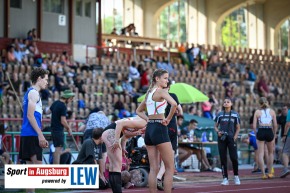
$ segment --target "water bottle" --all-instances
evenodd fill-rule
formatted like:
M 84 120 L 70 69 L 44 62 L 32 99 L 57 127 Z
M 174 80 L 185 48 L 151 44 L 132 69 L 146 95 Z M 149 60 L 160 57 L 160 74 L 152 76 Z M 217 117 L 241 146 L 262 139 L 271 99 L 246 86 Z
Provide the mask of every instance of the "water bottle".
M 194 132 L 192 129 L 189 134 L 189 139 L 192 143 L 193 140 Z
M 212 130 L 209 134 L 209 141 L 212 142 L 213 140 L 213 135 Z
M 203 142 L 207 142 L 208 141 L 207 138 L 206 132 L 203 132 L 202 135 L 201 141 Z

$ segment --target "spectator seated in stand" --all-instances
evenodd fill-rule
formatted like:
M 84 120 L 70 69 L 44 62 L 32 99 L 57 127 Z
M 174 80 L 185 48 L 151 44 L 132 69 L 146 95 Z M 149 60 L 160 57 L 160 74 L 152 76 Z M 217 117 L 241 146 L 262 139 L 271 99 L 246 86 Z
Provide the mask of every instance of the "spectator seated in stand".
M 16 43 L 14 51 L 14 55 L 18 63 L 21 63 L 24 56 L 22 51 L 18 43 L 17 45 Z
M 221 66 L 221 67 L 220 71 L 218 75 L 220 78 L 229 79 L 230 77 L 230 75 L 231 71 L 228 63 L 223 63 Z
M 13 46 L 9 46 L 7 50 L 6 56 L 5 58 L 5 62 L 8 66 L 10 64 L 14 65 L 17 64 L 17 60 L 14 54 L 15 48 Z
M 129 68 L 129 77 L 128 77 L 130 82 L 133 82 L 135 80 L 140 79 L 140 74 L 137 68 L 136 67 L 136 62 L 134 61 L 132 61 L 131 66 Z
M 117 29 L 115 28 L 113 28 L 111 34 L 112 35 L 119 35 L 117 33 Z
M 270 91 L 268 83 L 268 78 L 264 72 L 260 77 L 259 82 L 258 80 L 257 87 L 258 93 L 260 97 L 266 97 L 269 101 L 270 102 L 271 102 L 273 98 L 274 100 L 274 96 Z
M 135 26 L 132 22 L 131 24 L 130 24 L 127 26 L 121 29 L 121 35 L 123 35 L 130 36 Z
M 148 68 L 146 68 L 143 73 L 141 77 L 140 84 L 140 88 L 141 90 L 146 92 L 149 87 L 150 81 L 150 77 L 152 73 L 152 70 Z
M 125 108 L 123 103 L 119 100 L 114 104 L 114 107 L 116 115 L 119 115 L 117 116 L 121 119 L 124 118 L 132 116 L 131 115 L 131 113 L 126 109 Z
M 133 87 L 131 83 L 130 83 L 128 78 L 126 77 L 125 77 L 123 82 L 122 83 L 122 88 L 125 94 L 129 95 L 132 99 L 134 103 L 135 102 L 137 105 L 137 100 L 139 97 L 140 96 Z
M 118 80 L 114 87 L 114 93 L 117 94 L 124 94 L 124 90 L 123 89 L 121 80 Z
M 249 93 L 255 96 L 254 93 L 254 89 L 256 78 L 256 76 L 254 72 L 250 70 L 250 67 L 246 67 L 245 70 L 244 78 L 245 82 L 244 84 L 249 87 Z
M 225 96 L 226 98 L 230 98 L 233 99 L 234 89 L 236 85 L 234 84 L 236 83 L 230 83 L 226 81 L 223 83 L 223 85 L 225 89 Z

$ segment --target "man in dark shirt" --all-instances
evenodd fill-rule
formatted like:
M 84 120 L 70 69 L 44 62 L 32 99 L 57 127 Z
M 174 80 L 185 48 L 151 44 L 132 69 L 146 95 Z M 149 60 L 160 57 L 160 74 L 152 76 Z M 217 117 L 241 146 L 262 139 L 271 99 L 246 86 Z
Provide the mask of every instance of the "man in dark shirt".
M 281 130 L 280 136 L 281 134 L 281 139 L 284 135 L 284 131 L 286 123 L 286 119 L 288 111 L 288 107 L 287 106 L 283 106 L 282 110 L 282 114 L 281 115 L 277 117 L 277 122 L 280 126 Z
M 92 138 L 90 139 L 85 140 L 82 146 L 77 158 L 73 163 L 74 164 L 99 164 L 99 168 L 100 174 L 99 173 L 100 179 L 100 189 L 104 189 L 107 188 L 107 184 L 108 184 L 104 176 L 104 167 L 103 169 L 104 164 L 99 163 L 103 161 L 102 152 L 102 140 L 101 135 L 102 137 L 103 129 L 101 128 L 94 128 L 92 132 Z
M 66 119 L 67 109 L 66 105 L 73 100 L 74 95 L 75 95 L 72 91 L 68 90 L 65 90 L 61 95 L 61 99 L 54 102 L 46 113 L 52 112 L 51 113 L 51 134 L 53 142 L 54 148 L 55 146 L 55 151 L 53 154 L 53 163 L 55 164 L 59 164 L 60 162 L 60 156 L 62 152 L 62 150 L 64 146 L 64 128 L 66 128 L 70 136 L 71 134 L 71 130 L 69 124 L 68 124 Z
M 76 160 L 74 163 L 83 164 L 97 164 L 97 163 L 101 158 L 102 160 L 102 155 L 101 146 L 102 142 L 101 137 L 100 137 L 103 131 L 103 129 L 101 128 L 95 128 L 97 129 L 93 129 L 92 136 L 93 137 L 86 140 L 85 140 L 83 144 Z
M 282 111 L 281 115 L 277 117 L 277 124 L 281 127 L 279 127 L 281 130 L 280 134 L 282 140 L 283 136 L 287 135 L 288 134 L 284 132 L 285 128 L 287 115 L 288 111 L 288 109 L 287 105 L 286 105 L 282 107 Z M 284 145 L 284 143 L 280 144 L 279 142 L 278 144 L 278 136 L 279 130 L 277 130 L 275 142 L 275 153 L 274 162 L 278 164 L 282 163 L 281 162 L 282 156 L 282 148 Z

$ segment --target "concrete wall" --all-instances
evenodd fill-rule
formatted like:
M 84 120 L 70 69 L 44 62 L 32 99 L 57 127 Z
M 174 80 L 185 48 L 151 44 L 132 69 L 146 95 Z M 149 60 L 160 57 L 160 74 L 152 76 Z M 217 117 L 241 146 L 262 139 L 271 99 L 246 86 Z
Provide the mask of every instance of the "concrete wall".
M 20 9 L 14 8 L 10 8 L 10 16 L 9 14 L 10 20 L 10 26 L 9 37 L 13 38 L 15 37 L 26 38 L 27 36 L 27 32 L 33 28 L 37 28 L 37 2 L 35 1 L 27 0 L 23 0 L 22 3 L 22 8 Z
M 86 45 L 91 45 L 93 46 L 97 44 L 97 40 L 96 33 L 97 35 L 96 22 L 96 5 L 95 0 L 85 0 L 84 2 L 83 0 L 82 12 L 82 16 L 76 16 L 74 13 L 74 41 L 73 52 L 74 60 L 79 61 L 77 62 L 85 63 L 86 61 Z M 91 16 L 90 18 L 85 16 L 85 3 L 87 2 L 91 2 Z M 89 47 L 88 50 L 89 57 L 95 57 L 96 55 L 96 50 L 97 49 Z M 74 9 L 76 9 L 76 7 L 74 4 Z
M 166 6 L 171 4 L 171 3 L 175 1 L 169 0 L 171 1 L 167 0 L 145 0 L 147 1 L 143 1 L 143 5 L 144 21 L 144 36 L 149 37 L 157 37 L 157 20 L 160 13 Z
M 87 49 L 87 46 L 82 44 L 74 44 L 73 48 L 73 52 L 74 60 L 79 62 L 82 63 L 86 63 L 86 56 L 88 56 L 90 58 L 95 58 L 97 53 L 95 48 L 93 47 L 88 47 Z
M 81 16 L 76 16 L 74 13 L 74 43 L 77 44 L 83 44 L 96 45 L 96 32 L 97 34 L 96 25 L 96 16 L 95 18 L 96 12 L 96 5 L 95 0 L 85 0 L 83 3 L 83 7 L 82 5 L 83 11 L 82 10 L 83 15 Z M 84 14 L 85 12 L 85 3 L 87 2 L 91 2 L 91 16 L 90 18 L 85 16 Z M 74 7 L 75 9 L 75 4 Z
M 0 0 L 0 37 L 4 37 L 4 0 Z
M 136 27 L 136 32 L 138 32 L 140 36 L 142 36 L 145 34 L 143 33 L 144 27 L 144 19 L 143 17 L 144 13 L 142 5 L 142 0 L 134 0 L 134 23 Z
M 123 24 L 124 26 L 128 26 L 130 23 L 134 23 L 134 16 L 135 18 L 134 11 L 134 0 L 124 0 L 123 3 Z
M 188 0 L 189 4 L 189 13 L 187 17 L 189 24 L 188 32 L 189 36 L 188 41 L 215 45 L 220 44 L 220 26 L 224 18 L 234 10 L 242 6 L 247 6 L 249 15 L 248 25 L 250 37 L 249 38 L 249 47 L 256 48 L 273 49 L 277 54 L 278 46 L 278 33 L 280 26 L 286 18 L 290 16 L 289 8 L 290 4 L 290 0 L 257 0 L 253 1 L 241 0 Z M 167 6 L 174 2 L 174 0 L 124 0 L 124 25 L 134 22 L 137 28 L 137 32 L 141 35 L 149 37 L 157 37 L 157 22 L 160 12 Z M 10 8 L 10 30 L 9 37 L 26 37 L 27 31 L 37 26 L 37 1 L 26 0 L 22 0 L 22 9 Z M 59 14 L 44 12 L 42 14 L 42 41 L 68 43 L 68 0 L 65 0 L 65 6 L 66 26 L 60 26 L 58 25 Z M 96 32 L 95 17 L 95 0 L 84 0 L 84 2 L 88 1 L 92 1 L 92 18 L 74 16 L 74 43 L 78 45 L 89 44 L 96 44 L 96 40 L 95 36 Z M 4 0 L 0 0 L 0 37 L 4 37 Z
M 68 23 L 68 0 L 65 0 L 64 13 L 62 14 L 47 12 L 43 11 L 42 18 L 42 33 L 41 40 L 46 41 L 58 42 L 63 43 L 67 43 L 68 41 Z M 65 18 L 66 22 L 65 26 L 60 26 L 59 23 L 59 16 L 61 15 L 65 15 Z
M 283 1 L 283 0 L 278 1 L 270 0 L 272 1 L 267 1 L 264 6 L 264 20 L 265 24 L 266 42 L 266 48 L 274 50 L 275 54 L 278 54 L 278 34 L 280 27 L 283 23 L 287 17 L 290 17 L 290 13 L 289 9 L 290 5 L 290 1 L 288 0 Z

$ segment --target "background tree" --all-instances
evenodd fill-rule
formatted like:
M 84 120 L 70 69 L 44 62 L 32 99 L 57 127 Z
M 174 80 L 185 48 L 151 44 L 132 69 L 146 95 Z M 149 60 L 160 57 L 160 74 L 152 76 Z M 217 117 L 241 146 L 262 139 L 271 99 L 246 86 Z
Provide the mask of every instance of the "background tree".
M 163 39 L 167 39 L 171 41 L 184 42 L 188 41 L 187 40 L 187 32 L 186 19 L 187 13 L 186 9 L 187 5 L 187 1 L 185 0 L 179 0 L 181 1 L 176 0 L 175 2 L 164 8 L 159 17 L 159 29 L 158 27 L 159 33 L 159 37 Z
M 288 44 L 289 28 L 289 20 L 286 20 L 283 25 L 282 25 L 280 29 L 281 43 L 281 47 L 282 51 L 288 50 Z
M 225 46 L 237 46 L 246 47 L 247 45 L 247 39 L 245 31 L 246 31 L 242 24 L 236 20 L 232 16 L 228 16 L 225 20 L 222 25 L 222 44 Z

